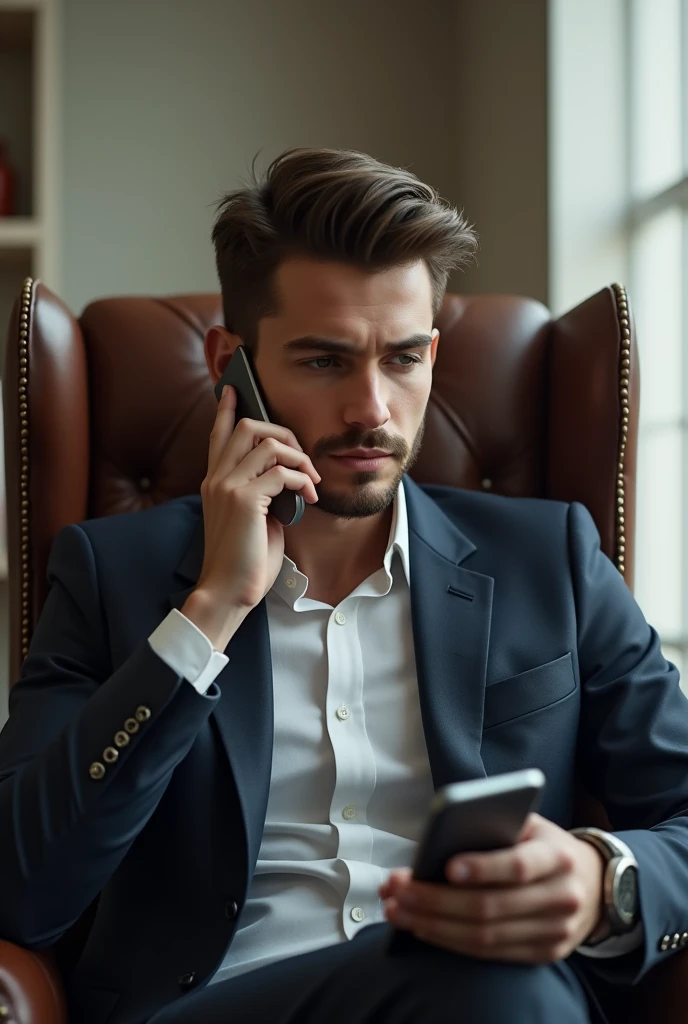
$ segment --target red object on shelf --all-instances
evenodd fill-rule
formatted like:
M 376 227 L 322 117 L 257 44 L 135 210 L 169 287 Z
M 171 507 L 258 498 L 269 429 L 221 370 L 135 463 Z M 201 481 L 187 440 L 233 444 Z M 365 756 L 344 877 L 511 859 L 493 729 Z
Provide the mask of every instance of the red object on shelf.
M 0 217 L 13 215 L 15 211 L 15 173 L 7 158 L 5 146 L 0 141 Z

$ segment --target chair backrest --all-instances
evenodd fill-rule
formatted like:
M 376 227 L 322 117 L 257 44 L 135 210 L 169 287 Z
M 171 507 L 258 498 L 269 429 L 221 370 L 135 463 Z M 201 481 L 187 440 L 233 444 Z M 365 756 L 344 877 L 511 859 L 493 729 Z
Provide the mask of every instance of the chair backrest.
M 223 320 L 219 295 L 108 298 L 89 304 L 78 320 L 44 284 L 28 279 L 16 303 L 10 323 L 3 382 L 10 602 L 10 680 L 16 679 L 47 592 L 46 563 L 54 535 L 67 523 L 150 506 L 198 490 L 206 469 L 208 439 L 216 405 L 202 350 L 205 328 Z M 423 448 L 413 474 L 418 481 L 486 489 L 505 495 L 538 496 L 585 503 L 596 521 L 604 548 L 631 586 L 639 383 L 633 324 L 622 286 L 606 287 L 558 320 L 535 300 L 501 295 L 447 296 L 436 322 L 441 334 Z

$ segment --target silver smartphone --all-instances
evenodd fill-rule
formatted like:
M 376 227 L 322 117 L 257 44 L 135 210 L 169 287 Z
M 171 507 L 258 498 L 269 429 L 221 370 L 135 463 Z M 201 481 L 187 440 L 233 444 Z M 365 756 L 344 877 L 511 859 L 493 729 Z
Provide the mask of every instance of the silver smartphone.
M 218 403 L 225 385 L 230 384 L 235 388 L 237 396 L 236 420 L 247 418 L 267 422 L 271 422 L 264 400 L 251 366 L 248 354 L 243 346 L 239 346 L 231 358 L 224 373 L 214 388 Z M 302 517 L 306 506 L 305 500 L 299 493 L 285 489 L 273 498 L 270 505 L 270 513 L 284 526 L 296 525 Z
M 545 777 L 540 769 L 532 768 L 448 785 L 437 791 L 431 803 L 428 820 L 413 865 L 414 878 L 430 882 L 446 882 L 445 867 L 448 860 L 458 853 L 503 849 L 512 846 L 517 842 L 529 813 L 537 809 L 545 783 Z

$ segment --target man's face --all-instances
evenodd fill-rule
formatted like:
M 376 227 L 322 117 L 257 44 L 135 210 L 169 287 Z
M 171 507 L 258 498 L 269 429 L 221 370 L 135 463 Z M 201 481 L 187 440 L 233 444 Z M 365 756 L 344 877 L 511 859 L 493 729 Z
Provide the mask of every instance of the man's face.
M 343 264 L 309 259 L 289 259 L 279 267 L 276 278 L 279 312 L 260 321 L 254 364 L 274 419 L 292 430 L 320 475 L 318 509 L 340 517 L 371 516 L 390 505 L 401 478 L 415 459 L 420 443 L 438 337 L 432 326 L 432 291 L 429 273 L 424 261 L 372 274 Z

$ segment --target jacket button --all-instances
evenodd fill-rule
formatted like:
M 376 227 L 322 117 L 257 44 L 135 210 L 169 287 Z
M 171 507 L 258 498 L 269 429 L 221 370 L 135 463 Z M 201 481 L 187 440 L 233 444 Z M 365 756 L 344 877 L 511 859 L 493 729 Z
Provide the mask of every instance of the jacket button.
M 658 944 L 658 947 L 661 952 L 667 951 L 670 947 L 671 941 L 671 937 L 668 935 L 664 935 Z
M 225 915 L 228 920 L 235 920 L 238 915 L 239 909 L 238 904 L 232 900 L 228 900 L 225 904 Z
M 194 984 L 196 977 L 196 973 L 194 970 L 183 975 L 178 978 L 178 984 L 180 988 L 185 989 L 190 988 Z

